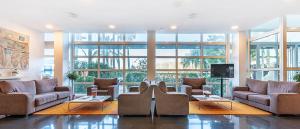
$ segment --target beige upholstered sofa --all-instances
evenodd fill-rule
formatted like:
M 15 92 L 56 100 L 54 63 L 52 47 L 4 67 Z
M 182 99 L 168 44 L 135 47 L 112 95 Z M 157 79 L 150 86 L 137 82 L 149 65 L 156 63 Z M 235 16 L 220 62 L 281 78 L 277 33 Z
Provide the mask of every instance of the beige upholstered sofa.
M 262 81 L 250 79 L 247 79 L 246 84 L 246 86 L 242 87 L 235 87 L 233 90 L 233 99 L 252 106 L 280 115 L 281 114 L 300 114 L 300 83 L 292 82 L 286 82 L 266 81 Z
M 94 85 L 96 85 L 98 90 L 97 95 L 108 95 L 112 97 L 108 100 L 115 100 L 118 95 L 118 90 L 119 92 L 118 87 L 119 89 L 118 83 L 118 79 L 116 78 L 109 79 L 105 79 L 95 78 L 94 81 Z M 87 90 L 87 95 L 91 95 L 91 88 L 94 88 L 92 87 L 88 87 Z
M 151 111 L 151 106 L 153 91 L 153 86 L 148 86 L 150 85 L 146 82 L 141 82 L 140 88 L 140 92 L 139 92 L 120 94 L 118 98 L 118 114 L 121 115 L 150 115 Z
M 66 101 L 69 100 L 70 96 L 70 91 L 68 87 L 58 87 L 56 79 L 48 79 L 46 80 L 23 81 L 4 81 L 0 82 L 0 114 L 5 115 L 27 115 L 35 112 Z
M 207 84 L 206 83 L 206 79 L 204 78 L 183 78 L 182 80 L 182 84 L 180 88 L 181 90 L 181 92 L 186 93 L 189 97 L 190 100 L 194 100 L 196 99 L 192 98 L 192 95 L 203 95 L 203 91 L 202 89 L 203 85 Z
M 189 98 L 187 94 L 183 93 L 171 92 L 167 92 L 167 88 L 165 82 L 160 82 L 159 85 L 154 87 L 156 111 L 157 115 L 188 115 L 189 113 Z

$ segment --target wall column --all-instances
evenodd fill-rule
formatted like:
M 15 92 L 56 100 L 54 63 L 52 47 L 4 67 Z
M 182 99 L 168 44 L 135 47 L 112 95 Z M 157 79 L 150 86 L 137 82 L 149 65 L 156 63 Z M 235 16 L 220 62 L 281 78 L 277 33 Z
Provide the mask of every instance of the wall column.
M 65 84 L 64 81 L 65 80 L 64 76 L 65 74 L 68 70 L 69 48 L 67 40 L 66 42 L 65 40 L 69 39 L 65 37 L 66 35 L 61 31 L 57 32 L 54 32 L 54 77 L 57 78 L 59 87 L 60 86 L 62 86 Z
M 280 81 L 287 81 L 287 31 L 286 18 L 284 15 L 281 19 L 280 32 L 280 40 L 279 44 L 280 56 L 280 61 L 279 65 L 280 69 Z
M 147 53 L 148 57 L 147 62 L 147 79 L 152 80 L 156 79 L 155 78 L 155 58 L 156 54 L 155 56 L 156 42 L 155 31 L 149 30 L 151 31 L 147 31 Z

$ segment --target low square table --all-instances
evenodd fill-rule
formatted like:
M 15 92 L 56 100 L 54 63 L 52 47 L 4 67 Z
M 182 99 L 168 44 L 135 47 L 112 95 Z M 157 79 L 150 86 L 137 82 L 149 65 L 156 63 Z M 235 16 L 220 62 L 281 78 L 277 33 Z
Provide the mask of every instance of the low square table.
M 108 100 L 111 96 L 94 96 L 96 97 L 90 96 L 82 96 L 82 97 L 72 100 L 68 102 L 68 110 L 71 111 L 70 106 L 71 104 L 76 103 L 92 104 L 96 103 L 101 105 L 102 112 L 103 110 L 103 105 L 104 101 Z M 76 108 L 82 107 L 80 106 Z
M 199 105 L 199 110 L 200 108 L 200 104 L 203 103 L 211 102 L 214 103 L 212 102 L 220 103 L 218 102 L 230 103 L 230 110 L 232 110 L 232 101 L 228 99 L 215 95 L 208 95 L 210 96 L 202 95 L 192 95 L 192 97 L 194 97 L 197 101 L 198 99 Z

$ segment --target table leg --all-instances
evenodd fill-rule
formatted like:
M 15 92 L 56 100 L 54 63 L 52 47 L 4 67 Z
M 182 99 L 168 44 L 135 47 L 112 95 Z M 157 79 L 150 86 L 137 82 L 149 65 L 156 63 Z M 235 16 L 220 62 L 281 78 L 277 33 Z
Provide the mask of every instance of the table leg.
M 232 109 L 232 102 L 230 102 L 231 104 L 231 111 Z

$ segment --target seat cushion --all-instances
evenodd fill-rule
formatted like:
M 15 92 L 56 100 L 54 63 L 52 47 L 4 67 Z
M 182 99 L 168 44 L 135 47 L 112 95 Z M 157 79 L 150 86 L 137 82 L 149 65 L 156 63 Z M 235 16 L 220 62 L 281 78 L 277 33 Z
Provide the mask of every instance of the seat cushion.
M 65 92 L 55 92 L 57 95 L 58 99 L 61 99 L 65 98 L 70 97 L 70 92 L 63 91 Z
M 199 89 L 192 89 L 192 95 L 203 95 L 203 90 Z
M 249 101 L 251 101 L 262 104 L 268 106 L 270 105 L 270 96 L 268 95 L 249 95 L 248 98 Z
M 59 96 L 54 92 L 50 92 L 52 93 L 47 93 L 39 94 L 35 96 L 35 105 L 37 106 L 51 102 L 57 100 L 57 96 Z
M 272 81 L 268 81 L 268 94 L 277 93 L 299 93 L 299 89 L 300 89 L 299 85 L 300 83 L 294 82 L 280 82 Z
M 248 96 L 251 95 L 257 95 L 259 94 L 254 92 L 248 91 L 234 91 L 233 94 L 234 97 L 236 97 L 244 99 L 248 99 Z
M 263 81 L 251 79 L 248 78 L 246 81 L 246 85 L 248 86 L 250 91 L 253 92 L 266 95 L 267 93 L 268 83 L 267 81 Z
M 27 93 L 35 95 L 36 93 L 36 86 L 34 81 L 20 81 L 11 80 L 7 81 L 1 81 L 0 84 L 0 88 L 2 93 L 6 93 L 19 92 L 27 92 Z
M 37 95 L 38 94 L 52 92 L 54 92 L 54 89 L 57 85 L 57 79 L 45 79 L 41 80 L 35 80 L 36 86 Z
M 205 85 L 206 83 L 206 79 L 204 78 L 183 78 L 183 85 L 187 85 L 192 86 L 192 89 L 202 89 L 202 85 Z

